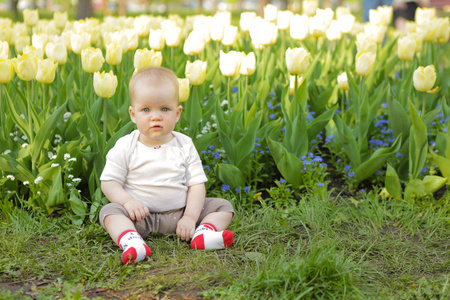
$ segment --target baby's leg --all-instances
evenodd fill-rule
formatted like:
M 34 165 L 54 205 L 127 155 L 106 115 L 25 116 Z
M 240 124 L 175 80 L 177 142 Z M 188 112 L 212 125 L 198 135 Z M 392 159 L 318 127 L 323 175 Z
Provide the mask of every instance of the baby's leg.
M 231 222 L 234 212 L 230 202 L 224 199 L 212 198 L 207 198 L 205 202 L 205 206 L 200 217 L 201 221 L 195 232 L 191 242 L 191 248 L 199 250 L 212 249 L 222 249 L 231 245 L 233 241 L 233 231 L 225 230 Z
M 103 226 L 107 231 L 115 242 L 123 249 L 122 260 L 123 264 L 132 263 L 135 261 L 141 261 L 151 255 L 151 250 L 136 230 L 136 227 L 129 217 L 125 209 L 121 206 L 117 204 L 109 204 L 104 207 L 100 213 L 100 219 Z

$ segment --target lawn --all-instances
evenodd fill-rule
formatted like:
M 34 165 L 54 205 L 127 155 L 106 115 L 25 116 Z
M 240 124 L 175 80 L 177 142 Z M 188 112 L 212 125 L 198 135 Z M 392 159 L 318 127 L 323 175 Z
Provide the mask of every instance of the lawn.
M 238 211 L 231 226 L 235 236 L 235 243 L 227 250 L 199 252 L 191 250 L 188 244 L 173 236 L 153 236 L 146 239 L 153 252 L 151 259 L 123 267 L 120 260 L 121 252 L 98 223 L 74 226 L 69 215 L 56 215 L 49 217 L 32 214 L 17 207 L 10 216 L 2 216 L 0 228 L 0 249 L 2 253 L 0 272 L 0 299 L 47 299 L 51 298 L 78 299 L 94 298 L 103 299 L 228 299 L 448 299 L 450 275 L 450 250 L 449 195 L 427 203 L 408 203 L 398 200 L 384 200 L 371 193 L 358 199 L 335 196 L 326 193 L 322 196 L 306 194 L 297 200 L 298 204 L 276 210 L 264 200 L 250 211 L 242 210 L 237 196 L 229 196 Z

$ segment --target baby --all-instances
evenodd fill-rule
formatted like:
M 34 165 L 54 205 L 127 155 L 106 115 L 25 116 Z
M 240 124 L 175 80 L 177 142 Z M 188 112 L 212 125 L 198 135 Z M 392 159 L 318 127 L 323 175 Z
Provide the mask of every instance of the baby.
M 123 249 L 122 260 L 124 264 L 140 261 L 151 255 L 151 251 L 143 238 L 151 233 L 174 234 L 186 241 L 191 240 L 191 248 L 199 250 L 210 249 L 220 249 L 230 246 L 233 241 L 233 233 L 226 229 L 233 217 L 234 211 L 230 201 L 218 198 L 205 198 L 205 183 L 207 179 L 199 156 L 191 139 L 186 135 L 173 131 L 183 109 L 179 104 L 179 85 L 177 76 L 170 70 L 160 67 L 150 67 L 142 70 L 132 77 L 129 84 L 131 106 L 129 112 L 131 119 L 137 126 L 137 130 L 119 139 L 107 155 L 105 167 L 100 178 L 102 191 L 111 203 L 104 206 L 100 212 L 100 221 L 111 237 Z

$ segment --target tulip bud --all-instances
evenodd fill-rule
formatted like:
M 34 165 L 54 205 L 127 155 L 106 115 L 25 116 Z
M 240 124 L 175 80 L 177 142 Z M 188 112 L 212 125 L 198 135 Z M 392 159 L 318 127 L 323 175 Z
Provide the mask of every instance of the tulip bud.
M 436 31 L 437 31 L 436 37 L 438 42 L 442 44 L 447 42 L 449 39 L 450 27 L 449 22 L 449 18 L 447 17 L 445 18 L 438 18 L 437 21 Z
M 360 75 L 361 76 L 367 76 L 372 72 L 375 61 L 376 56 L 377 55 L 372 52 L 362 52 L 357 54 L 356 59 L 356 64 L 355 69 L 356 67 L 356 73 Z
M 144 67 L 151 66 L 161 66 L 162 62 L 162 57 L 161 52 L 155 52 L 155 51 L 144 48 L 145 49 L 140 49 L 136 50 L 134 58 L 134 66 L 136 71 L 137 71 Z
M 53 82 L 55 78 L 55 74 L 58 64 L 54 62 L 51 58 L 43 60 L 38 60 L 38 66 L 37 70 L 36 79 L 39 82 L 48 84 Z
M 206 73 L 207 63 L 199 60 L 197 60 L 192 63 L 189 61 L 186 62 L 186 66 L 185 73 L 187 79 L 188 77 L 190 84 L 195 85 L 200 85 L 204 82 Z
M 203 34 L 198 31 L 193 30 L 190 34 L 189 34 L 187 39 L 185 41 L 183 48 L 184 53 L 187 55 L 197 55 L 202 53 L 204 49 L 205 45 L 205 40 Z
M 238 75 L 239 74 L 242 57 L 243 54 L 241 52 L 231 51 L 228 53 L 224 53 L 221 49 L 220 51 L 220 62 L 219 66 L 221 71 L 224 76 L 230 77 L 234 77 Z
M 25 9 L 23 12 L 24 23 L 29 27 L 35 27 L 39 19 L 38 10 L 36 9 L 32 10 L 28 9 Z
M 42 34 L 38 35 L 39 34 L 33 34 L 32 37 L 32 46 L 36 48 L 39 48 L 45 50 L 45 45 L 46 45 L 48 41 L 48 37 L 46 34 Z
M 0 59 L 0 83 L 6 83 L 10 82 L 13 77 L 14 72 L 13 71 L 13 64 L 11 60 L 9 59 L 4 60 Z
M 392 6 L 388 6 L 384 5 L 386 6 L 380 6 L 376 9 L 370 9 L 369 12 L 369 19 L 370 23 L 375 25 L 382 26 L 387 26 L 391 23 L 393 15 L 393 8 Z
M 383 42 L 386 32 L 387 28 L 386 26 L 376 25 L 369 23 L 364 26 L 364 31 L 366 34 L 366 35 L 370 36 L 372 40 L 376 42 L 377 44 L 381 44 Z
M 166 28 L 164 31 L 164 36 L 166 44 L 169 47 L 178 47 L 181 41 L 181 28 L 177 26 L 175 27 Z
M 289 93 L 292 97 L 295 93 L 295 75 L 290 75 Z M 301 76 L 297 76 L 297 87 L 300 87 L 302 84 L 304 80 L 305 79 Z
M 409 36 L 405 36 L 405 37 L 399 39 L 398 42 L 398 51 L 397 51 L 399 59 L 406 61 L 411 61 L 414 57 L 416 47 L 416 43 L 415 39 Z
M 68 20 L 68 16 L 67 12 L 55 12 L 54 15 L 53 20 L 54 18 L 55 25 L 58 29 L 63 30 L 65 27 Z
M 349 85 L 348 81 L 347 74 L 348 73 L 344 72 L 338 76 L 337 79 L 338 85 L 340 89 L 347 91 L 349 90 Z
M 153 30 L 151 28 L 149 38 L 149 44 L 151 49 L 155 51 L 160 51 L 164 48 L 165 42 L 165 40 L 163 32 L 161 29 Z
M 54 62 L 58 63 L 60 65 L 64 65 L 67 61 L 67 50 L 65 45 L 61 42 L 54 43 L 48 42 L 45 49 L 46 51 L 47 57 L 52 58 Z
M 293 13 L 290 11 L 278 11 L 277 20 L 277 25 L 278 29 L 283 30 L 289 30 L 290 28 L 290 23 L 293 16 Z
M 415 46 L 415 54 L 420 53 L 421 49 L 422 49 L 422 45 L 423 41 L 422 36 L 420 33 L 414 32 L 407 35 L 414 39 L 416 43 Z
M 326 31 L 326 35 L 327 39 L 331 41 L 335 41 L 340 40 L 342 35 L 338 21 L 334 20 L 333 20 L 330 25 L 328 29 Z
M 101 68 L 105 60 L 104 60 L 102 52 L 100 49 L 96 48 L 89 47 L 89 48 L 82 50 L 81 53 L 82 67 L 85 72 L 90 73 L 94 73 L 100 71 Z
M 424 41 L 428 42 L 432 42 L 436 41 L 438 30 L 437 25 L 438 25 L 437 20 L 438 19 L 433 19 L 431 20 L 425 20 L 419 25 L 417 30 L 421 33 L 423 40 Z
M 286 62 L 289 73 L 296 75 L 301 74 L 305 72 L 309 65 L 310 53 L 306 50 L 303 48 L 293 48 L 295 49 L 288 48 L 285 54 L 286 58 Z
M 121 31 L 116 31 L 108 35 L 104 35 L 108 37 L 107 40 L 108 40 L 107 44 L 112 43 L 118 45 L 120 45 L 122 49 L 122 54 L 125 54 L 128 50 L 129 45 L 128 43 L 128 39 L 126 36 L 125 32 L 123 30 Z
M 375 41 L 368 35 L 364 33 L 359 33 L 357 36 L 356 41 L 357 53 L 367 52 L 371 52 L 375 54 L 376 54 L 377 50 L 377 45 Z
M 225 27 L 222 42 L 225 46 L 233 46 L 235 45 L 237 41 L 237 38 L 238 28 L 235 26 L 230 25 Z
M 240 22 L 239 22 L 241 30 L 245 32 L 249 30 L 253 21 L 256 17 L 257 16 L 255 12 L 242 12 L 240 16 Z
M 275 6 L 271 4 L 267 4 L 264 8 L 264 19 L 270 22 L 273 22 L 277 20 L 278 8 Z
M 252 75 L 255 71 L 256 67 L 256 61 L 254 52 L 250 52 L 247 56 L 243 55 L 241 64 L 240 69 L 240 74 L 243 75 L 248 76 Z
M 184 102 L 188 100 L 190 92 L 189 79 L 185 78 L 183 79 L 178 79 L 179 81 L 179 102 Z
M 9 57 L 9 46 L 8 42 L 4 41 L 0 41 L 0 60 L 7 60 Z
M 436 16 L 436 10 L 433 6 L 433 8 L 429 8 L 425 7 L 424 8 L 418 7 L 416 10 L 415 14 L 415 18 L 416 24 L 420 26 L 424 21 L 429 21 L 435 18 Z
M 118 83 L 117 77 L 116 77 L 111 70 L 108 74 L 103 71 L 102 73 L 96 72 L 94 74 L 93 84 L 95 92 L 99 97 L 106 98 L 110 98 L 115 94 Z
M 256 45 L 268 46 L 276 43 L 278 36 L 278 28 L 272 23 L 267 21 L 260 18 L 255 18 L 255 19 L 250 28 L 250 34 L 253 44 Z
M 144 16 L 139 16 L 134 19 L 134 28 L 138 33 L 139 36 L 142 37 L 149 35 L 150 29 L 150 25 L 151 20 L 149 16 L 146 16 L 142 15 Z
M 133 51 L 137 49 L 139 44 L 139 37 L 137 33 L 138 32 L 133 29 L 127 29 L 129 30 L 125 30 L 125 36 L 127 37 L 128 43 L 128 51 Z
M 43 59 L 43 49 L 34 47 L 32 46 L 25 46 L 23 50 L 23 54 L 27 54 L 32 53 L 39 59 Z
M 23 54 L 23 50 L 26 46 L 30 45 L 30 37 L 28 36 L 20 36 L 15 39 L 15 50 L 17 54 Z
M 210 32 L 211 38 L 213 41 L 220 42 L 224 37 L 224 35 L 225 27 L 230 25 L 227 25 L 221 22 L 217 21 L 216 21 L 212 24 L 211 25 Z
M 312 16 L 316 14 L 316 11 L 318 7 L 318 0 L 303 0 L 302 5 L 302 7 L 303 13 L 309 16 Z
M 80 34 L 74 33 L 70 36 L 70 41 L 71 47 L 73 52 L 77 54 L 81 54 L 82 50 L 87 49 L 90 45 L 90 38 L 91 40 L 90 34 L 84 32 Z
M 307 15 L 300 15 L 296 14 L 291 18 L 290 27 L 290 34 L 293 39 L 298 40 L 305 40 L 309 33 L 309 19 Z
M 348 15 L 344 15 L 337 20 L 337 21 L 342 32 L 343 33 L 351 33 L 353 29 L 355 23 L 356 17 L 350 14 L 346 14 Z
M 0 39 L 1 41 L 5 41 L 9 44 L 13 44 L 12 34 L 12 30 L 11 26 L 1 25 L 0 26 Z
M 20 55 L 16 58 L 12 60 L 15 70 L 16 74 L 18 75 L 21 80 L 28 81 L 35 79 L 37 71 L 37 58 L 35 54 L 34 53 L 30 53 L 28 54 Z
M 421 66 L 413 72 L 413 82 L 415 89 L 421 92 L 435 92 L 431 90 L 435 83 L 436 79 L 436 74 L 435 70 L 434 65 L 430 65 L 426 67 Z
M 111 43 L 107 45 L 106 50 L 106 62 L 110 65 L 117 65 L 121 63 L 122 59 L 122 50 L 121 46 L 116 44 Z
M 334 15 L 334 13 L 331 9 L 327 8 L 328 9 L 317 9 L 316 14 L 315 16 L 309 18 L 309 30 L 311 35 L 317 37 L 319 37 L 324 36 L 326 31 L 330 25 Z

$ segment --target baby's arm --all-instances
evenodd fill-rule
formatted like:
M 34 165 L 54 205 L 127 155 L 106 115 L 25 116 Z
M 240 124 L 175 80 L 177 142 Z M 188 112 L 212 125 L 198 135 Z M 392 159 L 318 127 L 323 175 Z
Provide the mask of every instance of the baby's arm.
M 119 204 L 123 206 L 127 211 L 131 219 L 138 222 L 144 218 L 149 215 L 149 210 L 147 206 L 142 202 L 134 198 L 127 192 L 126 192 L 121 184 L 112 180 L 107 181 L 101 181 L 101 188 L 103 192 L 110 202 Z
M 193 237 L 195 229 L 196 224 L 203 208 L 205 200 L 206 191 L 204 183 L 190 186 L 187 193 L 187 199 L 185 211 L 183 217 L 178 221 L 177 226 L 176 234 L 183 240 L 187 241 Z

